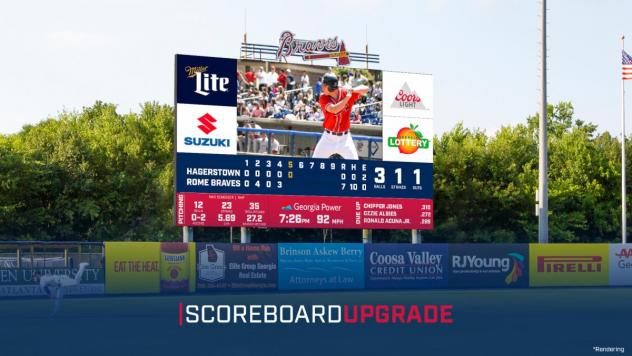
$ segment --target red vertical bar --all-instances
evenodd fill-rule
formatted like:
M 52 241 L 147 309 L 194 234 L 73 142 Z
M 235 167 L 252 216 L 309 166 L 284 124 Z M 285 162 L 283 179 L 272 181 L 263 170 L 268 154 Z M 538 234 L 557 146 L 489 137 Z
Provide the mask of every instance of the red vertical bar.
M 183 323 L 183 306 L 181 301 L 179 304 L 179 326 L 182 327 Z

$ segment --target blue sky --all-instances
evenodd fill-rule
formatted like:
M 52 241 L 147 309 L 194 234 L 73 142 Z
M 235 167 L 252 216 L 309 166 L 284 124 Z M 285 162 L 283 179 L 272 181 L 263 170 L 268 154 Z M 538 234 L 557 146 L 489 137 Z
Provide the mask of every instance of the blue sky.
M 342 0 L 326 2 L 304 1 L 146 1 L 142 0 L 78 1 L 53 1 L 9 1 L 0 3 L 0 99 L 0 133 L 16 133 L 24 124 L 34 123 L 65 110 L 76 110 L 100 100 L 117 104 L 121 113 L 138 110 L 139 104 L 148 101 L 173 104 L 173 57 L 174 53 L 237 57 L 244 30 L 244 9 L 247 9 L 247 26 L 249 41 L 276 45 L 280 33 L 289 28 L 301 38 L 341 37 L 350 51 L 363 51 L 367 24 L 370 51 L 381 55 L 380 69 L 432 73 L 435 77 L 435 129 L 438 134 L 449 130 L 460 120 L 467 127 L 493 131 L 503 125 L 519 123 L 539 109 L 539 0 L 425 0 L 420 1 Z M 600 130 L 620 134 L 620 35 L 629 34 L 632 53 L 632 0 L 549 0 L 549 103 L 572 100 L 578 118 L 598 124 Z

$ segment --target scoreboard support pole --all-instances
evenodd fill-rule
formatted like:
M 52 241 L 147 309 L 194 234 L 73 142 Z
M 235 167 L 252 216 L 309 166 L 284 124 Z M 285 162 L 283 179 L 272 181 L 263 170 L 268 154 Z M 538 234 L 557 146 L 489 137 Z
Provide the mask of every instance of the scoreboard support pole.
M 422 243 L 422 237 L 419 230 L 415 229 L 413 229 L 412 231 L 411 229 L 412 241 L 410 241 L 414 244 L 418 244 Z
M 192 227 L 184 226 L 183 229 L 183 242 L 185 243 L 194 242 L 193 229 Z
M 363 243 L 372 243 L 372 230 L 368 229 L 362 229 L 362 239 Z
M 251 241 L 251 237 L 250 230 L 246 227 L 241 227 L 240 230 L 241 238 L 240 242 L 243 244 L 252 242 Z

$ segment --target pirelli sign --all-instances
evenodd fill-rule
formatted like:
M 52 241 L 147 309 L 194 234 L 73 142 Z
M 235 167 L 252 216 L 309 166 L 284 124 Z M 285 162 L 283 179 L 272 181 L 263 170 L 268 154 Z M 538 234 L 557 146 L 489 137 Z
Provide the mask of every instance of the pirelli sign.
M 609 249 L 607 244 L 530 244 L 530 286 L 589 286 L 608 285 L 609 277 L 609 266 L 608 259 Z

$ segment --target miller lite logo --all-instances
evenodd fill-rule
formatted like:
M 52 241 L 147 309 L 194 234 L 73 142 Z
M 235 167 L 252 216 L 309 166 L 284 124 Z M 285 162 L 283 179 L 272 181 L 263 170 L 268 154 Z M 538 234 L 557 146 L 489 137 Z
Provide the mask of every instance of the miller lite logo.
M 404 82 L 403 86 L 398 92 L 390 108 L 410 109 L 419 110 L 428 110 L 417 93 L 410 88 L 407 82 Z
M 218 77 L 216 73 L 211 74 L 207 73 L 208 69 L 208 66 L 188 66 L 184 68 L 188 78 L 195 78 L 196 86 L 195 93 L 200 95 L 207 96 L 212 92 L 228 92 L 229 88 L 228 86 L 230 81 L 228 77 Z
M 602 271 L 602 256 L 537 256 L 537 272 L 556 273 L 597 273 Z

